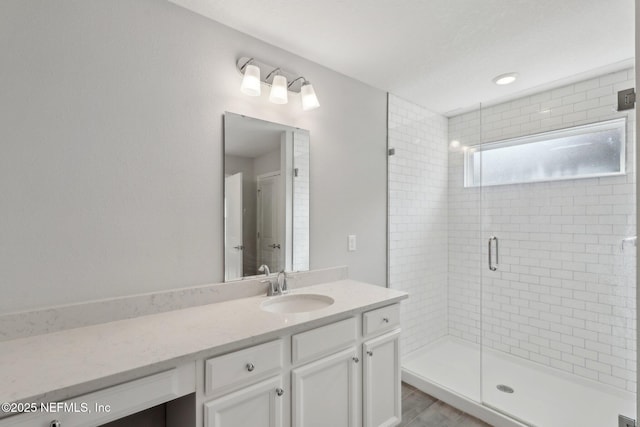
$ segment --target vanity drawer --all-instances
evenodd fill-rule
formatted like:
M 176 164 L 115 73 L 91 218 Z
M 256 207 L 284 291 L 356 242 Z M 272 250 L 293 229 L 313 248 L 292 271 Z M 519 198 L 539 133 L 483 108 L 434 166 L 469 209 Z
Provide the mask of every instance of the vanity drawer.
M 395 328 L 400 324 L 400 303 L 391 305 L 367 312 L 363 314 L 363 333 L 364 337 Z
M 300 362 L 307 361 L 329 354 L 347 347 L 353 344 L 357 337 L 356 318 L 350 318 L 345 320 L 334 323 L 292 336 L 292 363 L 296 364 Z
M 229 392 L 233 389 L 253 383 L 272 375 L 279 373 L 283 366 L 283 340 L 276 340 L 206 360 L 205 365 L 205 393 L 209 395 Z

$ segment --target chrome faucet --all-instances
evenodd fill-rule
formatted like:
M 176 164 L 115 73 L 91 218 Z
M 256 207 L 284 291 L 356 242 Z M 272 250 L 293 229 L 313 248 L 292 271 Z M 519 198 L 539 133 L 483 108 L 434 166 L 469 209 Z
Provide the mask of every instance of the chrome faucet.
M 285 271 L 283 270 L 278 273 L 274 281 L 269 277 L 271 274 L 268 266 L 264 264 L 258 268 L 258 272 L 264 273 L 267 278 L 259 282 L 262 283 L 268 283 L 269 287 L 267 291 L 267 296 L 285 295 L 288 292 L 287 275 Z
M 288 291 L 287 280 L 287 276 L 286 272 L 283 270 L 278 273 L 276 281 L 277 281 L 277 290 L 278 294 L 283 295 L 287 293 Z
M 276 281 L 270 280 L 272 279 L 268 277 L 271 275 L 269 268 L 265 263 L 258 268 L 258 272 L 264 272 L 266 277 L 268 278 L 265 279 L 260 281 L 260 283 L 268 283 L 269 287 L 267 291 L 267 296 L 279 295 L 278 289 L 276 287 L 277 279 Z

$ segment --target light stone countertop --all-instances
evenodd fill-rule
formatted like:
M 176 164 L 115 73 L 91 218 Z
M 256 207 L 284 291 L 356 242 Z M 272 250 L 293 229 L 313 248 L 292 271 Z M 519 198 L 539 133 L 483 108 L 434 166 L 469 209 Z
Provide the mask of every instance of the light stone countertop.
M 360 312 L 397 302 L 409 296 L 403 292 L 350 280 L 341 280 L 292 290 L 292 294 L 320 294 L 332 297 L 336 301 L 327 308 L 305 313 L 291 314 L 270 313 L 260 309 L 260 303 L 269 298 L 265 296 L 250 297 L 73 329 L 8 341 L 0 342 L 0 402 L 38 402 L 59 401 L 150 374 L 187 362 L 222 353 L 338 320 Z

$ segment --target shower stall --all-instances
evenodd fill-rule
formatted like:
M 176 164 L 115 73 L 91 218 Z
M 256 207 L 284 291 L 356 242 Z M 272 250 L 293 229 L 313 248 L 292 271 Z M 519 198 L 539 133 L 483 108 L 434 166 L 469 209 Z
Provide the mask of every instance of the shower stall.
M 569 426 L 595 427 L 618 426 L 619 420 L 636 419 L 636 237 L 635 109 L 617 111 L 617 92 L 635 87 L 635 70 L 628 67 L 498 104 L 476 106 L 447 118 L 389 94 L 389 147 L 395 150 L 389 157 L 389 286 L 411 293 L 403 307 L 403 380 L 434 396 L 496 426 Z

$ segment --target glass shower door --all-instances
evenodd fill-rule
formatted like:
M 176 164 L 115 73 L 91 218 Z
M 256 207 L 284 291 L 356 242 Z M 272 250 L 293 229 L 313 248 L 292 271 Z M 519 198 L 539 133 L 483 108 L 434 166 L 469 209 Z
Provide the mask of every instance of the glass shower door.
M 442 355 L 438 359 L 446 361 L 446 365 L 441 363 L 437 370 L 441 378 L 430 377 L 437 383 L 475 402 L 481 403 L 481 365 L 480 361 L 481 325 L 481 293 L 482 269 L 486 263 L 478 243 L 482 239 L 481 220 L 481 200 L 482 192 L 480 186 L 465 186 L 465 170 L 467 153 L 481 144 L 481 129 L 482 105 L 478 104 L 461 114 L 448 119 L 448 134 L 449 138 L 447 198 L 448 208 L 448 281 L 447 298 L 448 336 L 439 349 Z M 439 366 L 429 359 L 425 365 Z
M 614 95 L 609 98 L 613 108 L 603 108 L 597 116 L 578 115 L 569 120 L 554 108 L 553 95 L 550 91 L 482 109 L 482 144 L 467 150 L 465 157 L 465 187 L 480 187 L 481 238 L 479 243 L 484 261 L 481 270 L 481 398 L 484 405 L 527 424 L 548 427 L 574 425 L 589 427 L 618 426 L 618 415 L 635 418 L 636 369 L 635 225 L 634 112 L 613 112 Z M 597 79 L 566 87 L 565 92 L 577 93 L 578 85 L 597 85 Z M 633 88 L 633 70 L 621 70 L 621 74 Z

